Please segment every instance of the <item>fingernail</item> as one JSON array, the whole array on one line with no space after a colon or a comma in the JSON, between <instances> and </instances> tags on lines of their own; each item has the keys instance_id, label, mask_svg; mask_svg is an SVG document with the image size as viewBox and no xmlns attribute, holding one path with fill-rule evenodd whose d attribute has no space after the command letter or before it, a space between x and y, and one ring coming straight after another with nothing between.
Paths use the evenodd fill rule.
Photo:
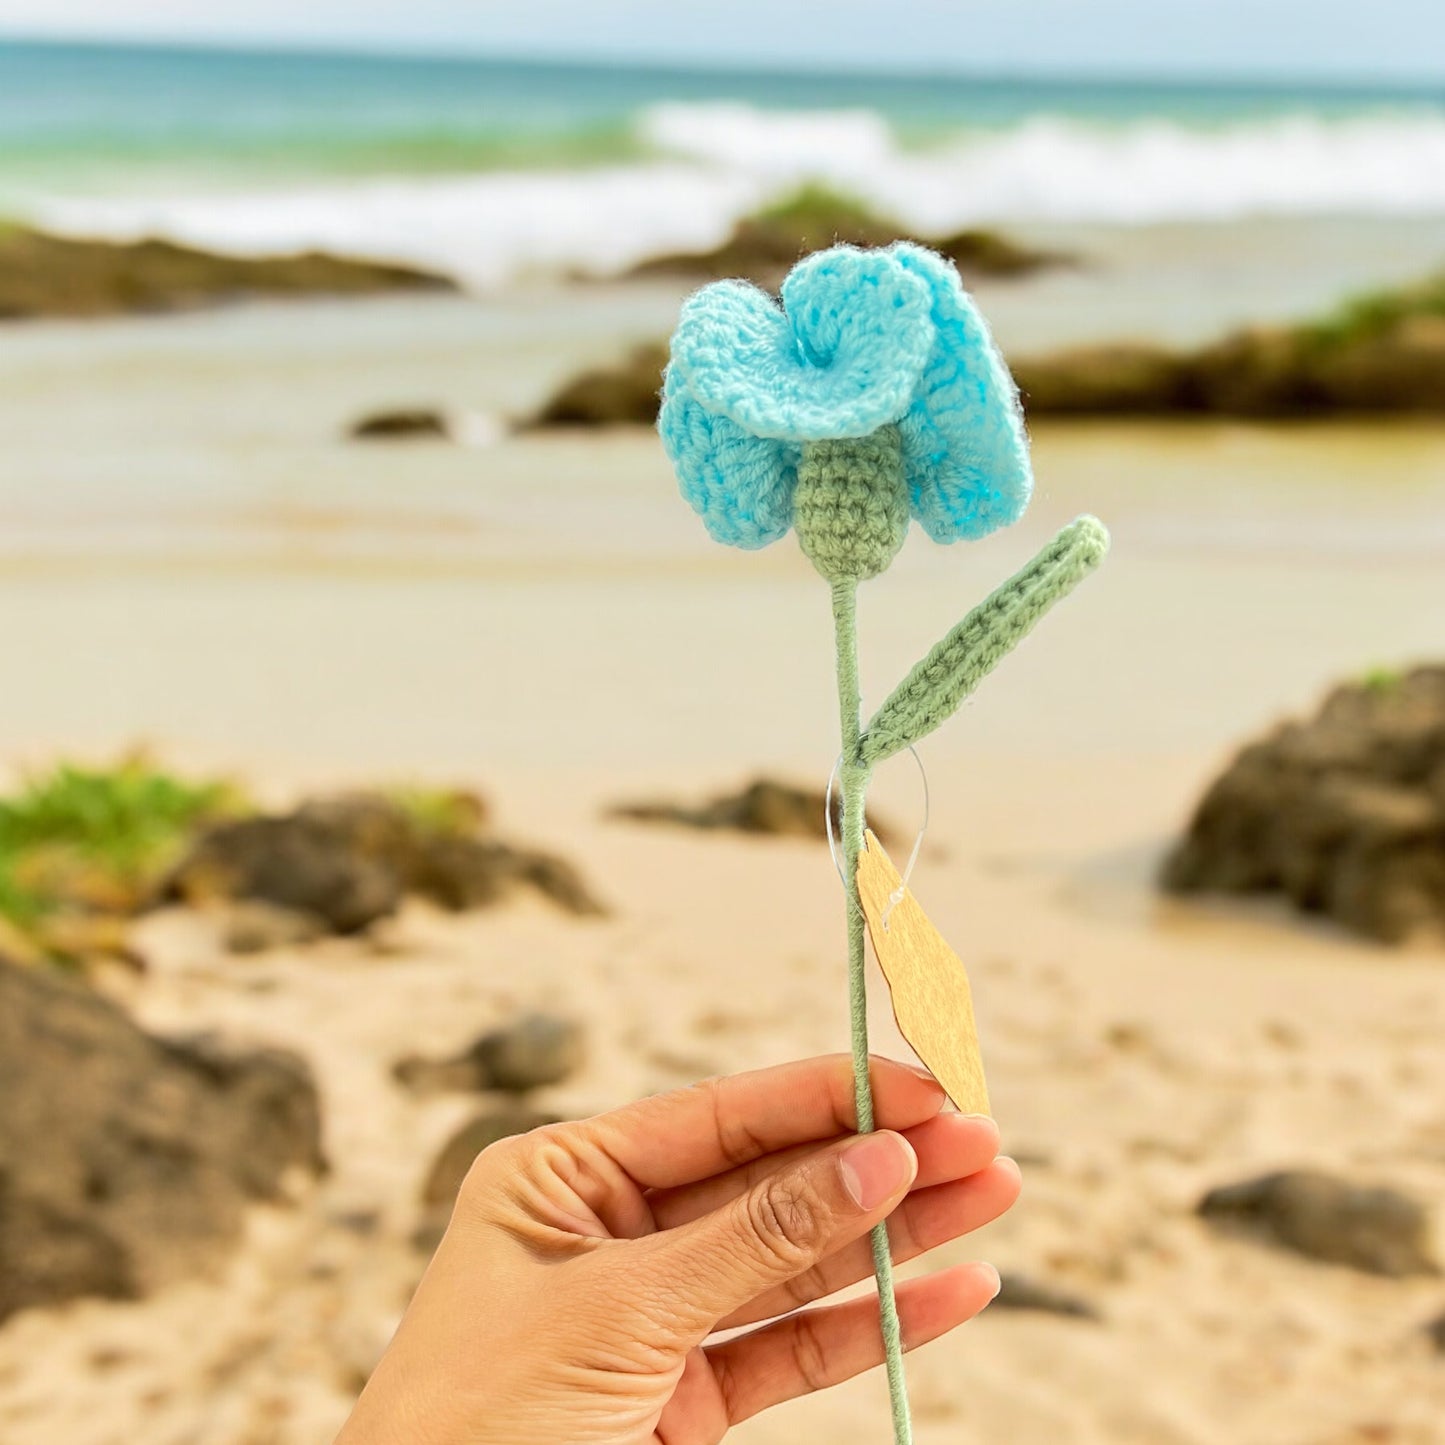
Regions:
<instances>
[{"instance_id":1,"label":"fingernail","mask_svg":"<svg viewBox=\"0 0 1445 1445\"><path fill-rule=\"evenodd\" d=\"M996 1267L990 1263L980 1262L977 1267L986 1278L991 1278L991 1287L990 1300L996 1298L1001 1291L1002 1283L1000 1274Z\"/></svg>"},{"instance_id":2,"label":"fingernail","mask_svg":"<svg viewBox=\"0 0 1445 1445\"><path fill-rule=\"evenodd\" d=\"M868 1213L905 1188L911 1182L916 1166L915 1158L909 1144L898 1135L887 1131L864 1136L846 1148L838 1160L840 1175L847 1193L861 1211Z\"/></svg>"},{"instance_id":3,"label":"fingernail","mask_svg":"<svg viewBox=\"0 0 1445 1445\"><path fill-rule=\"evenodd\" d=\"M1012 1172L1021 1179L1021 1169L1017 1161L1011 1156L1001 1154L996 1157L994 1162L996 1166L1001 1165Z\"/></svg>"},{"instance_id":4,"label":"fingernail","mask_svg":"<svg viewBox=\"0 0 1445 1445\"><path fill-rule=\"evenodd\" d=\"M968 1120L973 1122L993 1124L994 1121L991 1115L979 1113L972 1113L962 1116Z\"/></svg>"}]
</instances>

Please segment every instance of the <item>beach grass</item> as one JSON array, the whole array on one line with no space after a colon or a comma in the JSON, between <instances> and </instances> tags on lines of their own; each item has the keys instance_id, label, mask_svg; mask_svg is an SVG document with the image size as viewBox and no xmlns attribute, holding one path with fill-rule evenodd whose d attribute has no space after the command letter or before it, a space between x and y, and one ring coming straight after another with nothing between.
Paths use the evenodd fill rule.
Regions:
<instances>
[{"instance_id":1,"label":"beach grass","mask_svg":"<svg viewBox=\"0 0 1445 1445\"><path fill-rule=\"evenodd\" d=\"M127 913L140 904L158 875L177 858L197 826L244 809L245 796L233 783L215 779L190 780L169 772L137 754L105 768L62 763L25 779L11 795L0 798L0 915L47 954L46 922L60 912Z\"/></svg>"}]
</instances>

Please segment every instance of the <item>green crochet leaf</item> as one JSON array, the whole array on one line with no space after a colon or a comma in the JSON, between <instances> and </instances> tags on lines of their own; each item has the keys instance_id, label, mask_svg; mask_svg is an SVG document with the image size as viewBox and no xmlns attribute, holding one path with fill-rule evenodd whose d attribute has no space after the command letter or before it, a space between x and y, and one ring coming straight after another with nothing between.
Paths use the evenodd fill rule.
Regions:
<instances>
[{"instance_id":1,"label":"green crochet leaf","mask_svg":"<svg viewBox=\"0 0 1445 1445\"><path fill-rule=\"evenodd\" d=\"M993 669L1049 609L1100 564L1109 546L1108 532L1099 520L1086 514L1063 529L1030 563L977 607L919 662L873 716L860 740L859 760L868 769L913 744L947 720Z\"/></svg>"}]
</instances>

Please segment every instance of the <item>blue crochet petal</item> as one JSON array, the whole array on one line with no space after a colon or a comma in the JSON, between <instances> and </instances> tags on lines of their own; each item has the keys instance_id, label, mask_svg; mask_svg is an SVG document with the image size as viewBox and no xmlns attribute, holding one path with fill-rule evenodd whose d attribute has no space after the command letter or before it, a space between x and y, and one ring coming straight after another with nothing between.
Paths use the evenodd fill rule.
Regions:
<instances>
[{"instance_id":1,"label":"blue crochet petal","mask_svg":"<svg viewBox=\"0 0 1445 1445\"><path fill-rule=\"evenodd\" d=\"M765 293L743 282L725 281L703 288L685 303L672 346L672 359L693 397L708 410L724 415L755 436L796 442L865 435L902 417L935 342L927 286L889 254L839 247L811 256L796 266L783 285L784 315Z\"/></svg>"},{"instance_id":2,"label":"blue crochet petal","mask_svg":"<svg viewBox=\"0 0 1445 1445\"><path fill-rule=\"evenodd\" d=\"M792 525L797 449L781 441L753 436L727 417L706 409L692 396L675 365L667 366L658 425L665 452L673 464L684 500L700 515L709 534L720 543L754 550L781 538Z\"/></svg>"},{"instance_id":3,"label":"blue crochet petal","mask_svg":"<svg viewBox=\"0 0 1445 1445\"><path fill-rule=\"evenodd\" d=\"M911 408L899 423L912 512L929 536L940 542L977 538L1018 520L1030 502L1033 483L1028 443L1016 386L984 322L951 263L935 253L908 242L888 248L899 264L928 284L937 343L923 371Z\"/></svg>"}]
</instances>

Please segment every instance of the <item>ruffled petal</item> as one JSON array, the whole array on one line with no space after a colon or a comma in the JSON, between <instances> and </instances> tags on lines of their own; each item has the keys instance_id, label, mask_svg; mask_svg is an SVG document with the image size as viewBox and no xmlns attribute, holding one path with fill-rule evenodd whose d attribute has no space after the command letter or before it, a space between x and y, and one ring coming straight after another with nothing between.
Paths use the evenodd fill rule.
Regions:
<instances>
[{"instance_id":1,"label":"ruffled petal","mask_svg":"<svg viewBox=\"0 0 1445 1445\"><path fill-rule=\"evenodd\" d=\"M888 250L901 266L926 283L931 293L931 318L938 337L909 410L899 423L912 512L929 536L940 542L977 538L1018 520L1028 505L1033 484L1027 436L1015 384L983 320L952 264L930 250L908 243L898 243Z\"/></svg>"},{"instance_id":2,"label":"ruffled petal","mask_svg":"<svg viewBox=\"0 0 1445 1445\"><path fill-rule=\"evenodd\" d=\"M934 344L927 286L887 253L838 247L811 256L796 266L782 286L786 316L761 290L739 281L720 282L702 289L686 302L672 346L672 358L694 398L708 410L722 414L756 436L796 442L867 435L904 415Z\"/></svg>"},{"instance_id":3,"label":"ruffled petal","mask_svg":"<svg viewBox=\"0 0 1445 1445\"><path fill-rule=\"evenodd\" d=\"M754 550L781 538L792 525L797 451L785 442L753 436L728 417L707 409L693 397L674 364L667 367L658 425L664 449L675 470L683 498L700 515L709 534L720 543Z\"/></svg>"}]
</instances>

